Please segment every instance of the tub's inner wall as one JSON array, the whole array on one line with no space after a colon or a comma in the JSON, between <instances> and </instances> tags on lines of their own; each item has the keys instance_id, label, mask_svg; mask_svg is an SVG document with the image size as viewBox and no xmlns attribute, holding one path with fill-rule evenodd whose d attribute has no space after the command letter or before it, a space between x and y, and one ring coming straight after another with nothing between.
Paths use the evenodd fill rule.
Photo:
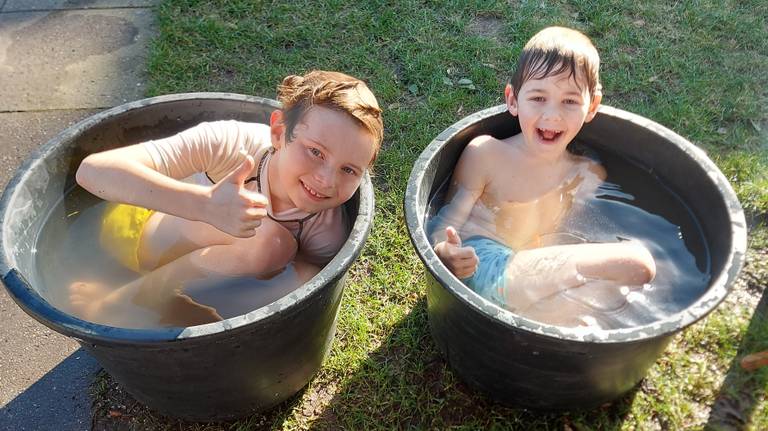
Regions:
<instances>
[{"instance_id":1,"label":"tub's inner wall","mask_svg":"<svg viewBox=\"0 0 768 431\"><path fill-rule=\"evenodd\" d=\"M36 279L34 247L47 215L76 183L74 177L80 163L88 154L153 139L157 139L169 136L204 121L231 119L269 124L269 115L277 106L236 100L202 99L172 101L143 106L138 109L130 110L106 119L100 118L100 114L89 118L59 135L62 144L54 146L44 145L34 157L21 178L15 178L19 184L8 201L3 226L3 251L8 267L17 269L40 294L45 286Z\"/></svg>"},{"instance_id":2,"label":"tub's inner wall","mask_svg":"<svg viewBox=\"0 0 768 431\"><path fill-rule=\"evenodd\" d=\"M651 173L656 176L688 206L701 226L710 255L711 274L718 274L730 263L729 256L733 239L730 212L722 193L710 174L717 174L716 170L710 173L700 162L704 161L699 149L689 147L685 149L675 145L672 141L682 139L664 130L660 130L654 123L638 124L622 119L599 114L591 123L587 123L576 138L594 147L617 154L644 167Z\"/></svg>"},{"instance_id":3,"label":"tub's inner wall","mask_svg":"<svg viewBox=\"0 0 768 431\"><path fill-rule=\"evenodd\" d=\"M703 235L710 253L711 274L718 274L729 264L729 251L732 245L732 231L722 227L731 225L730 214L726 203L716 184L707 171L696 161L697 153L688 154L684 149L670 142L671 137L663 136L661 131L654 129L651 122L647 125L637 124L621 118L599 113L592 122L585 124L576 139L596 149L616 154L647 169L655 175L687 204L702 227ZM431 198L450 175L464 148L471 139L482 134L489 134L497 138L505 138L520 132L518 121L505 110L479 121L475 121L465 128L457 131L445 144L444 149L425 166L426 174L422 179L422 190L430 190L428 195L419 197L417 203L422 214Z\"/></svg>"}]
</instances>

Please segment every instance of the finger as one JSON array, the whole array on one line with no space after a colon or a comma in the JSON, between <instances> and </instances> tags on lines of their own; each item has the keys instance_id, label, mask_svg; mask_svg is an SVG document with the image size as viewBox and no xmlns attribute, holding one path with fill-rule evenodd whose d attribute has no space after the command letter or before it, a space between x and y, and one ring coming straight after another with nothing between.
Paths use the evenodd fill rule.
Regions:
<instances>
[{"instance_id":1,"label":"finger","mask_svg":"<svg viewBox=\"0 0 768 431\"><path fill-rule=\"evenodd\" d=\"M456 247L461 247L461 239L456 229L451 226L447 226L445 231L447 239L445 240L449 243L458 246Z\"/></svg>"},{"instance_id":2,"label":"finger","mask_svg":"<svg viewBox=\"0 0 768 431\"><path fill-rule=\"evenodd\" d=\"M251 192L247 191L243 191L242 194L247 199L249 206L254 207L266 207L269 203L268 198L264 195L260 193Z\"/></svg>"},{"instance_id":3,"label":"finger","mask_svg":"<svg viewBox=\"0 0 768 431\"><path fill-rule=\"evenodd\" d=\"M259 220L267 216L267 212L266 208L260 207L252 207L245 210L245 221Z\"/></svg>"},{"instance_id":4,"label":"finger","mask_svg":"<svg viewBox=\"0 0 768 431\"><path fill-rule=\"evenodd\" d=\"M233 184L239 185L243 185L245 181L251 174L255 165L255 162L252 156L246 155L244 160L238 167L225 177L224 181L229 182Z\"/></svg>"},{"instance_id":5,"label":"finger","mask_svg":"<svg viewBox=\"0 0 768 431\"><path fill-rule=\"evenodd\" d=\"M457 262L454 266L456 271L458 272L467 273L471 274L472 272L473 274L476 269L477 265L471 262L465 261L461 261L463 262Z\"/></svg>"},{"instance_id":6,"label":"finger","mask_svg":"<svg viewBox=\"0 0 768 431\"><path fill-rule=\"evenodd\" d=\"M246 225L241 228L239 232L236 236L242 238L248 238L253 237L256 233L258 226L256 226Z\"/></svg>"},{"instance_id":7,"label":"finger","mask_svg":"<svg viewBox=\"0 0 768 431\"><path fill-rule=\"evenodd\" d=\"M473 247L464 247L455 249L452 253L451 256L456 259L476 260L477 258L475 251Z\"/></svg>"}]
</instances>

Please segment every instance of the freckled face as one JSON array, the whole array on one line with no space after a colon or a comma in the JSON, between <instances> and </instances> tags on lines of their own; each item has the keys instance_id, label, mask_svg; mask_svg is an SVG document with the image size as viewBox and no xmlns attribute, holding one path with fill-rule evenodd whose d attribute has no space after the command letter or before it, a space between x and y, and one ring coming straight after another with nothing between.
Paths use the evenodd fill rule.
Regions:
<instances>
[{"instance_id":1,"label":"freckled face","mask_svg":"<svg viewBox=\"0 0 768 431\"><path fill-rule=\"evenodd\" d=\"M271 120L273 146L278 149L270 163L270 183L273 210L281 211L285 208L296 207L304 211L312 213L339 206L351 198L361 182L365 170L373 158L375 138L348 114L320 106L316 106L309 109L294 129L292 141L286 142L285 128L282 122L282 112L276 110ZM274 168L276 182L272 182L272 172Z\"/></svg>"},{"instance_id":2,"label":"freckled face","mask_svg":"<svg viewBox=\"0 0 768 431\"><path fill-rule=\"evenodd\" d=\"M516 99L510 86L505 91L509 112L518 117L527 149L537 152L556 155L562 153L584 124L593 118L599 105L601 97L597 95L591 100L586 85L582 84L580 89L573 77L566 72L541 79L532 79L523 83Z\"/></svg>"}]
</instances>

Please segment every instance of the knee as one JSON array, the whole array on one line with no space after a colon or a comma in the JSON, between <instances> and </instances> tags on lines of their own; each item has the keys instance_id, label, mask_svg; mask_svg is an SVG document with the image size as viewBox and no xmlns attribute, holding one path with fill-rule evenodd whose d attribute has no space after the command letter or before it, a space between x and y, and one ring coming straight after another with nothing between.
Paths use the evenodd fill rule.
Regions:
<instances>
[{"instance_id":1,"label":"knee","mask_svg":"<svg viewBox=\"0 0 768 431\"><path fill-rule=\"evenodd\" d=\"M655 278L656 272L656 267L655 262L649 250L639 243L627 243L627 251L626 258L629 265L627 276L630 279L626 282L633 284L643 284L651 282Z\"/></svg>"},{"instance_id":2,"label":"knee","mask_svg":"<svg viewBox=\"0 0 768 431\"><path fill-rule=\"evenodd\" d=\"M255 236L251 238L240 240L237 247L238 259L250 274L259 275L273 273L283 268L294 259L298 249L298 245L293 235L284 227L278 223L271 220L264 220L258 229Z\"/></svg>"}]
</instances>

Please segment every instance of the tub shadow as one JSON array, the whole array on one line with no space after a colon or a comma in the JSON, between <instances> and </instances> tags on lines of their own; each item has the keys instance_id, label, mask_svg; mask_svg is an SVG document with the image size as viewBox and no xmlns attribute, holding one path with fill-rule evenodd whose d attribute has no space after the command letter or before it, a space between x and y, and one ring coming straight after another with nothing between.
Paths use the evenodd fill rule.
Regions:
<instances>
[{"instance_id":1,"label":"tub shadow","mask_svg":"<svg viewBox=\"0 0 768 431\"><path fill-rule=\"evenodd\" d=\"M633 390L618 400L591 411L569 412L544 412L513 408L499 404L461 381L445 361L432 340L427 319L426 298L422 296L409 314L395 326L379 348L370 354L361 367L336 392L328 404L323 407L312 424L312 429L323 430L350 429L450 429L463 426L476 429L619 429L630 411L637 389Z\"/></svg>"},{"instance_id":2,"label":"tub shadow","mask_svg":"<svg viewBox=\"0 0 768 431\"><path fill-rule=\"evenodd\" d=\"M88 390L93 376L100 368L95 359L82 348L74 352L15 398L0 408L0 431L47 430L88 430L91 426L91 401Z\"/></svg>"},{"instance_id":3,"label":"tub shadow","mask_svg":"<svg viewBox=\"0 0 768 431\"><path fill-rule=\"evenodd\" d=\"M742 339L736 355L731 363L724 380L712 405L707 423L704 429L711 430L738 430L745 429L749 426L752 415L758 403L764 396L765 389L768 385L768 366L752 372L744 371L740 365L740 360L748 354L768 349L768 340L764 339L768 331L768 289L763 290L765 286L758 286L752 285L753 280L748 280L748 289L762 289L761 299L755 309L747 329Z\"/></svg>"}]
</instances>

